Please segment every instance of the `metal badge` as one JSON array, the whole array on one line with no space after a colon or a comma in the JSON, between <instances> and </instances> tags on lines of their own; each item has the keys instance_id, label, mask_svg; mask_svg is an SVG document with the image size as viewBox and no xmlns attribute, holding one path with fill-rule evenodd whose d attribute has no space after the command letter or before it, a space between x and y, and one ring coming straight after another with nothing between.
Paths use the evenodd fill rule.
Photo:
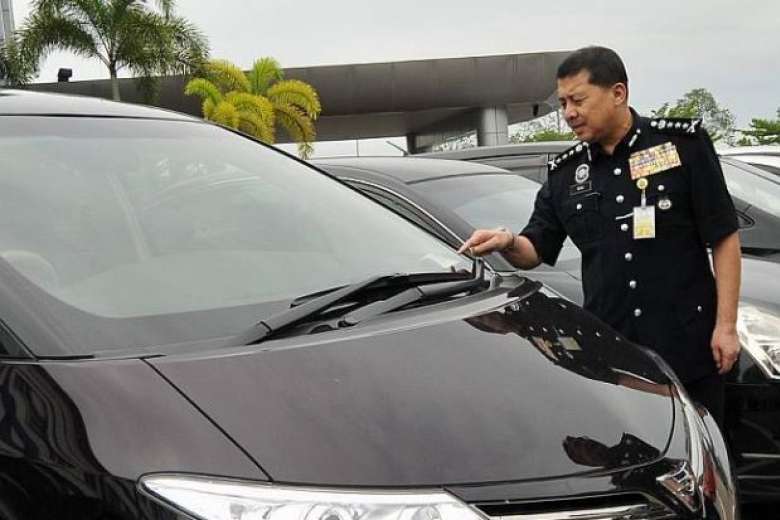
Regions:
<instances>
[{"instance_id":1,"label":"metal badge","mask_svg":"<svg viewBox=\"0 0 780 520\"><path fill-rule=\"evenodd\" d=\"M638 179L636 183L637 188L641 190L645 190L648 186L649 182L646 178L642 177L643 178Z\"/></svg>"},{"instance_id":2,"label":"metal badge","mask_svg":"<svg viewBox=\"0 0 780 520\"><path fill-rule=\"evenodd\" d=\"M667 197L662 197L658 202L658 207L660 210L665 211L669 210L672 206L672 201Z\"/></svg>"},{"instance_id":3,"label":"metal badge","mask_svg":"<svg viewBox=\"0 0 780 520\"><path fill-rule=\"evenodd\" d=\"M582 184L589 180L590 175L589 170L589 165L583 164L576 169L575 174L575 182L578 184Z\"/></svg>"}]
</instances>

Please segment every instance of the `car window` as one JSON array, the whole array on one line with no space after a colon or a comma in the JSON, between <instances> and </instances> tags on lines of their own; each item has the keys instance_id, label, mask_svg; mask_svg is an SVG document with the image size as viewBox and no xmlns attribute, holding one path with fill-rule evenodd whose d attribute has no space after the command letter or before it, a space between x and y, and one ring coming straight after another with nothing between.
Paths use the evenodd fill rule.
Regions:
<instances>
[{"instance_id":1,"label":"car window","mask_svg":"<svg viewBox=\"0 0 780 520\"><path fill-rule=\"evenodd\" d=\"M751 172L746 168L741 168L725 161L721 161L723 171L727 186L731 195L740 199L749 205L780 218L780 184Z\"/></svg>"},{"instance_id":2,"label":"car window","mask_svg":"<svg viewBox=\"0 0 780 520\"><path fill-rule=\"evenodd\" d=\"M386 207L394 211L414 224L448 243L461 242L444 229L440 225L394 194L384 189L373 186L357 181L348 182L374 200Z\"/></svg>"},{"instance_id":3,"label":"car window","mask_svg":"<svg viewBox=\"0 0 780 520\"><path fill-rule=\"evenodd\" d=\"M439 178L414 184L413 187L435 202L450 209L463 219L476 228L493 228L504 225L518 232L526 226L532 214L536 195L540 187L538 183L518 175L498 174L481 174ZM568 239L560 256L560 261L578 257L579 253Z\"/></svg>"},{"instance_id":4,"label":"car window","mask_svg":"<svg viewBox=\"0 0 780 520\"><path fill-rule=\"evenodd\" d=\"M230 335L242 315L244 328L264 317L259 305L282 302L303 294L386 273L445 270L456 264L467 269L468 261L423 231L347 187L285 155L221 128L196 122L113 119L6 117L0 124L0 249L0 257L33 285L61 305L98 318L127 319L176 315L186 322L186 313L245 308L231 313L230 319L168 327L159 338L138 321L139 337L103 338L101 348L188 340ZM99 340L99 333L83 330L84 349ZM75 328L62 314L58 320L64 327Z\"/></svg>"}]
</instances>

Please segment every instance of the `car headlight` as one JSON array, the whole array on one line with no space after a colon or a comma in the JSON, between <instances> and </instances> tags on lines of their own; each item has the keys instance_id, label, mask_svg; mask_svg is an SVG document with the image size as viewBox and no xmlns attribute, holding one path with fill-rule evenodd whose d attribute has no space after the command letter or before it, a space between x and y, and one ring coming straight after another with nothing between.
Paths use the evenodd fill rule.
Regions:
<instances>
[{"instance_id":1,"label":"car headlight","mask_svg":"<svg viewBox=\"0 0 780 520\"><path fill-rule=\"evenodd\" d=\"M139 484L141 491L172 509L200 520L485 520L482 516L454 497L442 491L423 491L417 492L330 490L233 481L212 478L177 475L149 475L141 478Z\"/></svg>"},{"instance_id":2,"label":"car headlight","mask_svg":"<svg viewBox=\"0 0 780 520\"><path fill-rule=\"evenodd\" d=\"M757 307L742 304L739 309L737 324L737 330L739 338L741 344L769 378L780 379L780 317Z\"/></svg>"}]
</instances>

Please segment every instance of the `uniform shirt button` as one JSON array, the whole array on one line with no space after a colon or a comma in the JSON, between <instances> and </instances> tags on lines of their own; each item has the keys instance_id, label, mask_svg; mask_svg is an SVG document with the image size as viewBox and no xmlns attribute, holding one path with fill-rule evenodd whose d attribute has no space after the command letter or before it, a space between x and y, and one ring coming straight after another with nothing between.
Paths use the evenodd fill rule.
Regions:
<instances>
[{"instance_id":1,"label":"uniform shirt button","mask_svg":"<svg viewBox=\"0 0 780 520\"><path fill-rule=\"evenodd\" d=\"M632 289L635 289L637 286L637 282L635 280L631 280L629 283L629 287Z\"/></svg>"},{"instance_id":2,"label":"uniform shirt button","mask_svg":"<svg viewBox=\"0 0 780 520\"><path fill-rule=\"evenodd\" d=\"M625 232L628 231L629 227L627 223L623 223L620 227L621 231Z\"/></svg>"},{"instance_id":3,"label":"uniform shirt button","mask_svg":"<svg viewBox=\"0 0 780 520\"><path fill-rule=\"evenodd\" d=\"M624 255L625 260L628 262L632 261L633 257L632 253L629 252Z\"/></svg>"},{"instance_id":4,"label":"uniform shirt button","mask_svg":"<svg viewBox=\"0 0 780 520\"><path fill-rule=\"evenodd\" d=\"M581 208L583 207L581 203L578 203L576 206L576 208L578 211L583 209Z\"/></svg>"},{"instance_id":5,"label":"uniform shirt button","mask_svg":"<svg viewBox=\"0 0 780 520\"><path fill-rule=\"evenodd\" d=\"M703 310L702 306L700 304L698 307L697 305L697 310L698 312L702 312Z\"/></svg>"},{"instance_id":6,"label":"uniform shirt button","mask_svg":"<svg viewBox=\"0 0 780 520\"><path fill-rule=\"evenodd\" d=\"M636 317L640 317L642 314L642 310L640 308L636 308L634 311L634 316Z\"/></svg>"},{"instance_id":7,"label":"uniform shirt button","mask_svg":"<svg viewBox=\"0 0 780 520\"><path fill-rule=\"evenodd\" d=\"M614 175L617 176L621 175L622 171L620 168L615 168L613 172Z\"/></svg>"},{"instance_id":8,"label":"uniform shirt button","mask_svg":"<svg viewBox=\"0 0 780 520\"><path fill-rule=\"evenodd\" d=\"M661 185L658 186L658 191L661 192L665 191L665 186L661 184Z\"/></svg>"},{"instance_id":9,"label":"uniform shirt button","mask_svg":"<svg viewBox=\"0 0 780 520\"><path fill-rule=\"evenodd\" d=\"M616 198L616 202L620 204L622 204L624 201L624 196L622 195L618 195Z\"/></svg>"}]
</instances>

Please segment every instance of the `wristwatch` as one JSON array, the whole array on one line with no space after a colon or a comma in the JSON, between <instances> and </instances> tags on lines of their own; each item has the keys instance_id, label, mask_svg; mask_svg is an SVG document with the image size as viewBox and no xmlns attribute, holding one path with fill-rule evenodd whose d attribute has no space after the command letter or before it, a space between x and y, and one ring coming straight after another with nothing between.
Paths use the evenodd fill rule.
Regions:
<instances>
[{"instance_id":1,"label":"wristwatch","mask_svg":"<svg viewBox=\"0 0 780 520\"><path fill-rule=\"evenodd\" d=\"M502 250L502 252L510 252L514 249L515 241L515 234L508 227L504 226L501 226L497 228L496 227L496 231L508 232L512 237L512 241L507 247Z\"/></svg>"}]
</instances>

